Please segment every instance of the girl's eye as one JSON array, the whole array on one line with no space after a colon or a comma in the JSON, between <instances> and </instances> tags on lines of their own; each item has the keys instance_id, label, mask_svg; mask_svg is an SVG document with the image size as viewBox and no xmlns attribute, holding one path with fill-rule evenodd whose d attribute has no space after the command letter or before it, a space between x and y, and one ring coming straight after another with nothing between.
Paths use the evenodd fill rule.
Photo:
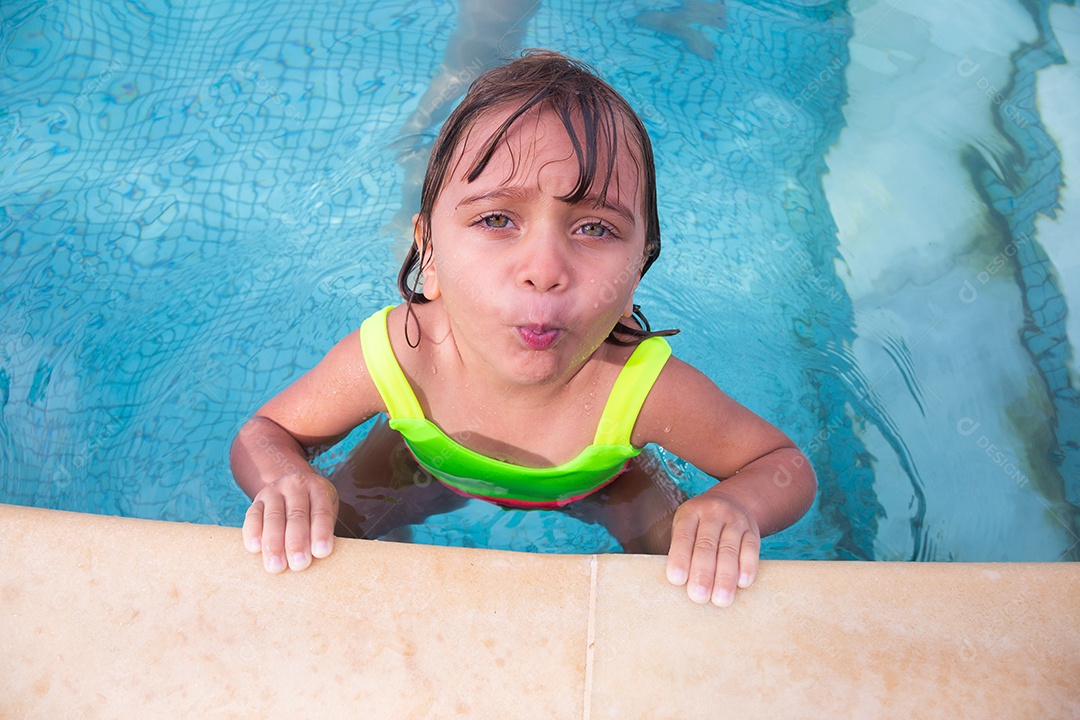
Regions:
<instances>
[{"instance_id":1,"label":"girl's eye","mask_svg":"<svg viewBox=\"0 0 1080 720\"><path fill-rule=\"evenodd\" d=\"M497 213L493 213L493 214L482 217L480 221L488 227L494 229L503 229L509 226L511 220L505 215Z\"/></svg>"},{"instance_id":2,"label":"girl's eye","mask_svg":"<svg viewBox=\"0 0 1080 720\"><path fill-rule=\"evenodd\" d=\"M614 236L615 234L612 228L609 227L602 223L594 222L583 224L580 229L582 233L590 237L602 238L606 235Z\"/></svg>"}]
</instances>

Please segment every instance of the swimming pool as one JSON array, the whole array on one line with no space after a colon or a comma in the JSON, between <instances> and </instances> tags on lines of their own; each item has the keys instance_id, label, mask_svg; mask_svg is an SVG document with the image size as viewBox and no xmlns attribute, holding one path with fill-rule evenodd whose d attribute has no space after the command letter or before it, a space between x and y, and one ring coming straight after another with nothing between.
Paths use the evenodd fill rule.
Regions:
<instances>
[{"instance_id":1,"label":"swimming pool","mask_svg":"<svg viewBox=\"0 0 1080 720\"><path fill-rule=\"evenodd\" d=\"M655 143L664 249L637 296L655 326L682 328L673 350L714 378L727 392L786 431L808 453L820 476L819 499L803 521L763 543L764 557L950 560L1058 560L1080 556L1080 402L1073 339L1080 329L1066 308L1080 299L1078 194L1062 173L1080 166L1077 114L1080 17L1072 4L881 2L672 3L665 11L632 4L528 3L502 17L473 3L281 3L133 2L124 5L42 0L7 2L0 11L0 298L0 502L148 518L239 525L248 503L227 469L228 442L247 416L373 311L393 300L417 158L459 85L438 70L445 59L466 80L481 70L493 47L546 46L588 61L638 109ZM463 509L407 530L413 541L554 552L618 550L606 532L556 513L509 511L472 500ZM677 458L663 456L682 484L699 492L711 482Z\"/></svg>"}]
</instances>

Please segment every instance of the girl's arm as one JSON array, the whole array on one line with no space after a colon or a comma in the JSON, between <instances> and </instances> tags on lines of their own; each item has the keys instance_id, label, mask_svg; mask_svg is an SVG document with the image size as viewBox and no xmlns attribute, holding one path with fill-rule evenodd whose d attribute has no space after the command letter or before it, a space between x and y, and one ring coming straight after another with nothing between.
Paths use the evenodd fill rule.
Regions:
<instances>
[{"instance_id":1,"label":"girl's arm","mask_svg":"<svg viewBox=\"0 0 1080 720\"><path fill-rule=\"evenodd\" d=\"M245 517L243 532L245 547L252 552L262 552L266 570L280 573L287 565L294 570L306 569L313 557L324 557L331 552L338 507L337 491L331 483L313 470L309 462L316 452L341 440L356 426L381 410L381 401L364 364L358 331L341 340L314 368L264 405L240 430L231 447L230 461L237 484L254 500Z\"/></svg>"},{"instance_id":2,"label":"girl's arm","mask_svg":"<svg viewBox=\"0 0 1080 720\"><path fill-rule=\"evenodd\" d=\"M756 574L761 537L782 530L797 521L810 508L816 494L816 476L807 459L782 432L723 393L711 380L689 365L672 356L646 400L634 432L634 445L653 441L721 481L716 486L684 503L675 514L667 566L667 578L676 585L687 584L687 593L696 603L711 600L722 607L731 604L736 586L749 587Z\"/></svg>"}]
</instances>

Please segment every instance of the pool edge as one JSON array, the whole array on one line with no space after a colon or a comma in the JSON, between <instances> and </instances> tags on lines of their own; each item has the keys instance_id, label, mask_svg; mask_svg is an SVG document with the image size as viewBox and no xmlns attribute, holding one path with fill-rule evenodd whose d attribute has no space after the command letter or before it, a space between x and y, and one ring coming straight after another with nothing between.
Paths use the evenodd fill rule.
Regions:
<instances>
[{"instance_id":1,"label":"pool edge","mask_svg":"<svg viewBox=\"0 0 1080 720\"><path fill-rule=\"evenodd\" d=\"M0 505L6 566L0 584L3 613L0 636L13 641L0 669L0 708L13 717L112 717L134 707L151 716L282 716L295 713L354 717L361 706L366 717L669 717L744 716L975 717L1076 717L1080 710L1080 566L1062 563L884 563L764 561L755 586L739 593L732 608L697 606L663 580L663 558L619 555L542 555L339 539L334 554L303 572L270 576L243 550L237 528L159 522Z\"/></svg>"}]
</instances>

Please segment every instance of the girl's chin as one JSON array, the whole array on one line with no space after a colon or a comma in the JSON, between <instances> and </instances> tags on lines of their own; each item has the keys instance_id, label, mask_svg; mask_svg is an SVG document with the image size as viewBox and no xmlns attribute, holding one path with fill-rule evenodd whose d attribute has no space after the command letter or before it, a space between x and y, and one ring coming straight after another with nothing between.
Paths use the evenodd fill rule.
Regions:
<instances>
[{"instance_id":1,"label":"girl's chin","mask_svg":"<svg viewBox=\"0 0 1080 720\"><path fill-rule=\"evenodd\" d=\"M503 367L503 375L512 383L525 386L532 385L543 385L558 381L565 375L568 368L568 362L561 354L553 350L541 351L534 351L526 349L521 349L508 358Z\"/></svg>"}]
</instances>

